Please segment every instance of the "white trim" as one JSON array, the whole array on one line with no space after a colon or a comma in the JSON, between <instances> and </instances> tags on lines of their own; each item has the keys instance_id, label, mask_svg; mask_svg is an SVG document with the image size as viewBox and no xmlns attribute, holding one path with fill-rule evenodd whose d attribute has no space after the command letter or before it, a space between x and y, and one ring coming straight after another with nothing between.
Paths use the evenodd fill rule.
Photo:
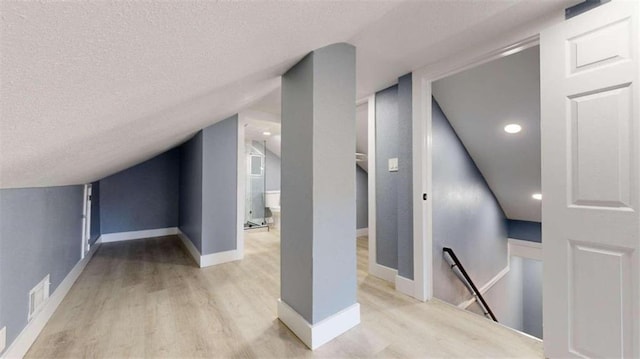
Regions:
<instances>
[{"instance_id":1,"label":"white trim","mask_svg":"<svg viewBox=\"0 0 640 359\"><path fill-rule=\"evenodd\" d=\"M182 240L181 241L191 256L198 265L200 267L201 260L201 256L199 251L188 237L188 236L181 231L179 229L178 233L178 237Z\"/></svg>"},{"instance_id":2,"label":"white trim","mask_svg":"<svg viewBox=\"0 0 640 359\"><path fill-rule=\"evenodd\" d=\"M237 221L236 250L238 253L240 259L242 259L244 252L244 233L245 207L246 186L245 181L246 177L245 150L245 116L239 113L238 115L237 142L237 195L236 202L237 210L236 217Z\"/></svg>"},{"instance_id":3,"label":"white trim","mask_svg":"<svg viewBox=\"0 0 640 359\"><path fill-rule=\"evenodd\" d=\"M510 270L510 265L509 260L507 266L500 271L500 272L481 287L479 288L480 294L484 294L503 278ZM476 301L476 297L474 297L461 303L457 305L458 308L465 309L467 308Z\"/></svg>"},{"instance_id":4,"label":"white trim","mask_svg":"<svg viewBox=\"0 0 640 359\"><path fill-rule=\"evenodd\" d=\"M221 252L204 255L202 255L192 242L187 235L178 229L178 236L189 253L198 265L201 268L229 262L243 259L243 252L239 250L232 250Z\"/></svg>"},{"instance_id":5,"label":"white trim","mask_svg":"<svg viewBox=\"0 0 640 359\"><path fill-rule=\"evenodd\" d=\"M88 186L89 185L85 184L83 194L83 206L82 223L81 246L81 254L79 258L84 259L86 252L86 235L88 223L87 214L90 210L87 205L88 190Z\"/></svg>"},{"instance_id":6,"label":"white trim","mask_svg":"<svg viewBox=\"0 0 640 359\"><path fill-rule=\"evenodd\" d=\"M413 126L414 207L414 271L416 298L426 300L433 298L432 221L433 210L431 200L427 200L425 204L419 204L414 200L423 193L428 193L431 199L432 187L432 152L431 113L432 82L442 78L479 65L498 58L512 54L538 44L540 31L547 27L564 20L564 11L558 11L507 32L503 36L495 37L472 48L467 48L456 54L413 71Z\"/></svg>"},{"instance_id":7,"label":"white trim","mask_svg":"<svg viewBox=\"0 0 640 359\"><path fill-rule=\"evenodd\" d=\"M376 146L375 123L375 95L370 95L367 100L368 112L368 260L369 266L368 270L370 274L380 277L377 267L376 248L376 162ZM393 279L386 279L392 282Z\"/></svg>"},{"instance_id":8,"label":"white trim","mask_svg":"<svg viewBox=\"0 0 640 359\"><path fill-rule=\"evenodd\" d=\"M397 275L397 270L377 263L370 263L369 268L369 274L392 283L395 283L395 279Z\"/></svg>"},{"instance_id":9,"label":"white trim","mask_svg":"<svg viewBox=\"0 0 640 359\"><path fill-rule=\"evenodd\" d=\"M509 252L511 256L514 256L542 261L543 260L542 251L542 243L521 240L509 238L508 240Z\"/></svg>"},{"instance_id":10,"label":"white trim","mask_svg":"<svg viewBox=\"0 0 640 359\"><path fill-rule=\"evenodd\" d=\"M204 255L200 256L200 267L206 267L225 263L234 261L241 260L243 257L242 253L237 249L235 250L231 250Z\"/></svg>"},{"instance_id":11,"label":"white trim","mask_svg":"<svg viewBox=\"0 0 640 359\"><path fill-rule=\"evenodd\" d=\"M139 239L146 238L158 237L172 235L177 235L179 231L177 227L171 227L169 228L165 228L145 230L125 232L111 233L101 235L102 243L106 243Z\"/></svg>"},{"instance_id":12,"label":"white trim","mask_svg":"<svg viewBox=\"0 0 640 359\"><path fill-rule=\"evenodd\" d=\"M354 327L360 323L360 307L358 302L337 313L315 324L311 324L292 308L282 300L278 298L278 319L282 322L309 348L313 350L323 345Z\"/></svg>"},{"instance_id":13,"label":"white trim","mask_svg":"<svg viewBox=\"0 0 640 359\"><path fill-rule=\"evenodd\" d=\"M66 296L77 279L80 275L99 247L100 241L100 237L91 248L84 258L79 261L66 276L46 302L42 310L32 318L6 351L0 358L22 358L27 352L60 304Z\"/></svg>"},{"instance_id":14,"label":"white trim","mask_svg":"<svg viewBox=\"0 0 640 359\"><path fill-rule=\"evenodd\" d=\"M368 232L368 228L359 228L361 229L356 229L356 237L364 236L368 236L369 230Z\"/></svg>"},{"instance_id":15,"label":"white trim","mask_svg":"<svg viewBox=\"0 0 640 359\"><path fill-rule=\"evenodd\" d=\"M395 289L400 292L415 298L414 280L409 279L398 275L396 275L395 280Z\"/></svg>"},{"instance_id":16,"label":"white trim","mask_svg":"<svg viewBox=\"0 0 640 359\"><path fill-rule=\"evenodd\" d=\"M428 196L427 201L423 200L423 194L432 196L431 166L432 160L431 155L432 151L431 122L424 117L425 112L431 114L430 82L428 86L429 93L428 102L424 94L427 86L423 77L420 72L413 72L412 77L412 134L413 200L413 251L414 273L414 298L423 301L429 300L432 296L433 274L433 260L431 235L432 231L432 221L426 217L432 213L432 200Z\"/></svg>"}]
</instances>

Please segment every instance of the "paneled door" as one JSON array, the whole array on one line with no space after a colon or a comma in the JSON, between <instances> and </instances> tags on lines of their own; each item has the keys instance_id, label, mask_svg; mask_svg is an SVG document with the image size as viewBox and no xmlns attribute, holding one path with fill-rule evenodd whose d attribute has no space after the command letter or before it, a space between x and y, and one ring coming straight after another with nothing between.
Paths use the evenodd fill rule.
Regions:
<instances>
[{"instance_id":1,"label":"paneled door","mask_svg":"<svg viewBox=\"0 0 640 359\"><path fill-rule=\"evenodd\" d=\"M550 358L571 357L640 358L640 270L639 261L640 239L640 145L640 106L638 49L640 45L638 22L640 18L640 2L615 0L559 24L540 34L541 65L542 179L543 201L542 205L544 278L544 339L545 355Z\"/></svg>"}]
</instances>

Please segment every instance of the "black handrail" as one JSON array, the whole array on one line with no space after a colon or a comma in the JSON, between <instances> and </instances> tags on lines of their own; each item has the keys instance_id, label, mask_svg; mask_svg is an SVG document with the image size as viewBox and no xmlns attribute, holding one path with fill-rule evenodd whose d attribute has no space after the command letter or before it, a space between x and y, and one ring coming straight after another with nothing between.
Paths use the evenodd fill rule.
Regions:
<instances>
[{"instance_id":1,"label":"black handrail","mask_svg":"<svg viewBox=\"0 0 640 359\"><path fill-rule=\"evenodd\" d=\"M443 252L447 253L452 259L454 263L451 267L452 271L456 266L472 290L472 294L481 302L481 305L485 311L485 315L489 315L494 322L499 322L498 321L474 283L469 276L461 263L451 248L447 247L443 248Z\"/></svg>"}]
</instances>

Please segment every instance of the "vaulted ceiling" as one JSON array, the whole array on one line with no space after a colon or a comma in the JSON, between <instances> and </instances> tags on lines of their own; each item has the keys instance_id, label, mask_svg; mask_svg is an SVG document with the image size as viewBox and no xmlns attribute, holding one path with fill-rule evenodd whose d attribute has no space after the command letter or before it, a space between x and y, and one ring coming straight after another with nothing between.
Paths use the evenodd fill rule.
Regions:
<instances>
[{"instance_id":1,"label":"vaulted ceiling","mask_svg":"<svg viewBox=\"0 0 640 359\"><path fill-rule=\"evenodd\" d=\"M493 192L508 218L541 222L541 201L532 198L533 193L541 193L540 80L539 48L536 46L515 54L502 58L445 78L434 83L433 94L446 116ZM509 134L504 131L504 127L509 124L518 124L522 128L519 133Z\"/></svg>"},{"instance_id":2,"label":"vaulted ceiling","mask_svg":"<svg viewBox=\"0 0 640 359\"><path fill-rule=\"evenodd\" d=\"M155 2L110 1L48 2L1 1L0 76L0 188L78 184L96 180L149 158L184 141L200 129L237 112L277 89L280 75L309 51L335 42L350 42L357 47L358 99L395 82L397 77L423 65L439 60L493 36L561 9L573 1L544 2L522 1L371 1L229 2L223 1Z\"/></svg>"}]
</instances>

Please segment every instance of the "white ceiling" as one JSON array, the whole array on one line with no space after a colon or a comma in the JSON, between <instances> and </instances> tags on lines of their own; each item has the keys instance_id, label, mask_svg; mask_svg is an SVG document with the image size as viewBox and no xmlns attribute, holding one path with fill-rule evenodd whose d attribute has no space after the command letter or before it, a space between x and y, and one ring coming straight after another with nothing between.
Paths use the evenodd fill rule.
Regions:
<instances>
[{"instance_id":1,"label":"white ceiling","mask_svg":"<svg viewBox=\"0 0 640 359\"><path fill-rule=\"evenodd\" d=\"M433 86L434 95L457 134L463 143L494 193L508 218L540 222L541 218L541 202L533 199L530 195L541 192L540 93L539 50L537 46L516 54L499 59L438 81ZM508 134L503 130L504 126L511 123L516 123L522 125L522 132L515 134Z\"/></svg>"},{"instance_id":2,"label":"white ceiling","mask_svg":"<svg viewBox=\"0 0 640 359\"><path fill-rule=\"evenodd\" d=\"M359 98L395 82L397 77L413 69L451 55L468 46L564 7L573 1L513 1L443 1L231 2L129 2L125 1L77 2L0 2L1 19L0 60L0 188L61 185L90 182L147 159L184 141L200 129L236 113L277 89L280 75L309 51L336 42L349 42L357 46L357 94Z\"/></svg>"},{"instance_id":3,"label":"white ceiling","mask_svg":"<svg viewBox=\"0 0 640 359\"><path fill-rule=\"evenodd\" d=\"M250 111L254 113L246 115L246 121L244 129L245 131L245 140L250 140L262 142L264 141L268 150L280 157L281 155L281 128L280 117L276 117L278 121L273 121L262 119L258 119L258 116L254 117L252 116L256 111ZM269 135L265 135L264 132L269 132Z\"/></svg>"}]
</instances>

